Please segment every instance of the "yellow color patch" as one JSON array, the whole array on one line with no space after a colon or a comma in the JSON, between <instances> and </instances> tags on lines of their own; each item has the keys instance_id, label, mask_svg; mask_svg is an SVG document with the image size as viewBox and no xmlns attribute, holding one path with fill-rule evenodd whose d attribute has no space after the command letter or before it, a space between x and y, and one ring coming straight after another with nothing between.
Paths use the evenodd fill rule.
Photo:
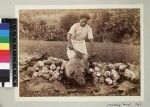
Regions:
<instances>
[{"instance_id":1,"label":"yellow color patch","mask_svg":"<svg viewBox=\"0 0 150 107\"><path fill-rule=\"evenodd\" d=\"M0 43L0 50L9 50L9 43Z\"/></svg>"}]
</instances>

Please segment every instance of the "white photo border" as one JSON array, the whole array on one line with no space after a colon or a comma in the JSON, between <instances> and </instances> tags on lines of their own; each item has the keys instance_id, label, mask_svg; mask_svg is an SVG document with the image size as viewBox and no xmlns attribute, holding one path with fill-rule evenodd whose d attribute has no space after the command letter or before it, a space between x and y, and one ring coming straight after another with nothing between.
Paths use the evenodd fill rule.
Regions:
<instances>
[{"instance_id":1,"label":"white photo border","mask_svg":"<svg viewBox=\"0 0 150 107\"><path fill-rule=\"evenodd\" d=\"M15 100L18 101L85 101L83 102L88 101L144 101L144 22L143 17L144 15L143 6L142 4L138 4L130 5L132 4L124 5L118 4L114 5L114 4L112 5L19 5L15 6L15 15L18 19L18 61L19 59L19 10L23 10L40 9L135 9L140 9L140 44L140 50L141 48L140 55L140 59L141 59L140 63L141 75L140 74L141 85L140 96L85 96L60 96L56 97L52 96L46 97L20 97L19 94L19 62L18 65L18 87L15 88Z\"/></svg>"}]
</instances>

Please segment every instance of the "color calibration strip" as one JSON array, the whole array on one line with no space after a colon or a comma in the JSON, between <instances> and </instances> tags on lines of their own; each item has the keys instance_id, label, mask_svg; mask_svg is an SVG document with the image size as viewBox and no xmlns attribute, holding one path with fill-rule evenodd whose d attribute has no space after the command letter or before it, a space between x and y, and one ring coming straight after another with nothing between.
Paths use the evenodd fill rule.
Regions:
<instances>
[{"instance_id":1,"label":"color calibration strip","mask_svg":"<svg viewBox=\"0 0 150 107\"><path fill-rule=\"evenodd\" d=\"M17 57L17 19L15 18L3 18L1 19L0 20L0 87L16 87L18 84L18 74L17 63L18 65L17 60L18 62Z\"/></svg>"},{"instance_id":2,"label":"color calibration strip","mask_svg":"<svg viewBox=\"0 0 150 107\"><path fill-rule=\"evenodd\" d=\"M10 40L9 30L10 26L9 28L9 23L0 23L0 83L1 81L0 86L3 87L4 87L5 83L10 81L10 74L9 76L10 72L10 42L9 44Z\"/></svg>"}]
</instances>

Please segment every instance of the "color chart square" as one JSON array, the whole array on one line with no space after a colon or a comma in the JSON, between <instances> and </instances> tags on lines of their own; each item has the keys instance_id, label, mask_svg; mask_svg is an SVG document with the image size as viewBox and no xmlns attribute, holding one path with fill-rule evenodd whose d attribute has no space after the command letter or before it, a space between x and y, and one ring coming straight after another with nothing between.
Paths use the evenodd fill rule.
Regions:
<instances>
[{"instance_id":1,"label":"color chart square","mask_svg":"<svg viewBox=\"0 0 150 107\"><path fill-rule=\"evenodd\" d=\"M0 83L1 81L3 85L3 82L9 82L10 74L10 37L9 32L10 34L9 29L10 31L9 23L0 23Z\"/></svg>"}]
</instances>

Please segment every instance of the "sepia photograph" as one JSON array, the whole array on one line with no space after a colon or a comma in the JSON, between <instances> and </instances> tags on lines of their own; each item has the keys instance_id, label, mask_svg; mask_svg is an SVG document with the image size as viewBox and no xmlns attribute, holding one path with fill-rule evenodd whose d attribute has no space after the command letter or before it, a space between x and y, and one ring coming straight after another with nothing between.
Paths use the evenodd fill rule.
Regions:
<instances>
[{"instance_id":1,"label":"sepia photograph","mask_svg":"<svg viewBox=\"0 0 150 107\"><path fill-rule=\"evenodd\" d=\"M63 6L57 8L57 6L46 6L46 8L38 8L38 6L28 8L21 8L17 9L19 29L19 66L19 80L18 97L47 97L99 97L108 97L106 96L115 97L120 96L124 97L141 96L143 88L142 75L143 71L142 66L142 33L141 28L142 24L141 11L139 7L135 8L125 7L127 8L115 7L112 8L108 7L102 8L99 6L80 6L65 6L63 9Z\"/></svg>"}]
</instances>

